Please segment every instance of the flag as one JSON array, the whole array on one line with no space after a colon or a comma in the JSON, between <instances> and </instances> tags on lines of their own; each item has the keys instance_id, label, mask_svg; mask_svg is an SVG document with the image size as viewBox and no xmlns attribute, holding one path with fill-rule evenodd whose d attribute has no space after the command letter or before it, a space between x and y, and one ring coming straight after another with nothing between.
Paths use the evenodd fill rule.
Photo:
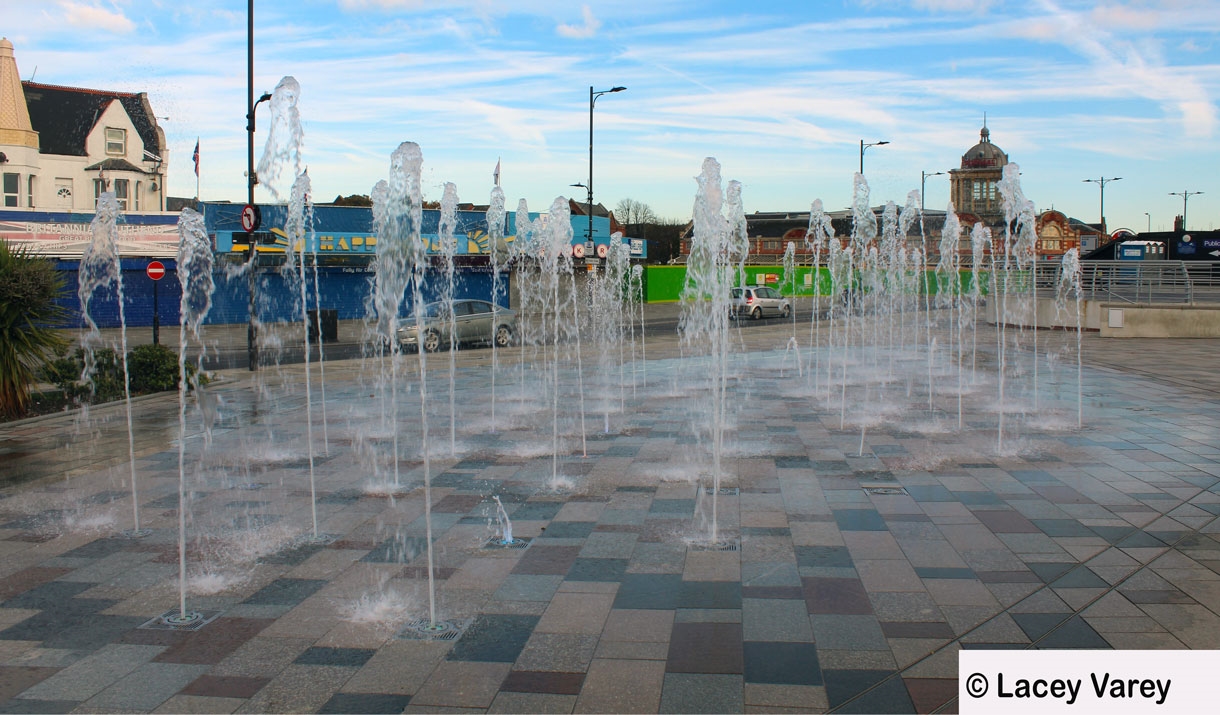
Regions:
<instances>
[{"instance_id":1,"label":"flag","mask_svg":"<svg viewBox=\"0 0 1220 715\"><path fill-rule=\"evenodd\" d=\"M493 173L493 177L495 186L500 186L500 159L498 158L496 167Z\"/></svg>"},{"instance_id":2,"label":"flag","mask_svg":"<svg viewBox=\"0 0 1220 715\"><path fill-rule=\"evenodd\" d=\"M193 154L194 168L196 176L199 177L200 149L200 145L197 137L197 142Z\"/></svg>"}]
</instances>

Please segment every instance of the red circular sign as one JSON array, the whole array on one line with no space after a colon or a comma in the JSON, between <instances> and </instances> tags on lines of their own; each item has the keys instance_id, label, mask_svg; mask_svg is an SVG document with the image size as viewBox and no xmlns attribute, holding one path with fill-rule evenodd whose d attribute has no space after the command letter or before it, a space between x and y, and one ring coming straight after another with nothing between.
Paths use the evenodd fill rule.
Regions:
<instances>
[{"instance_id":1,"label":"red circular sign","mask_svg":"<svg viewBox=\"0 0 1220 715\"><path fill-rule=\"evenodd\" d=\"M160 280L165 275L166 271L165 266L159 261L153 261L148 264L146 271L149 278L155 281Z\"/></svg>"},{"instance_id":2,"label":"red circular sign","mask_svg":"<svg viewBox=\"0 0 1220 715\"><path fill-rule=\"evenodd\" d=\"M243 207L241 214L241 224L244 231L248 233L255 231L261 226L261 212L258 206L253 204L248 204Z\"/></svg>"}]
</instances>

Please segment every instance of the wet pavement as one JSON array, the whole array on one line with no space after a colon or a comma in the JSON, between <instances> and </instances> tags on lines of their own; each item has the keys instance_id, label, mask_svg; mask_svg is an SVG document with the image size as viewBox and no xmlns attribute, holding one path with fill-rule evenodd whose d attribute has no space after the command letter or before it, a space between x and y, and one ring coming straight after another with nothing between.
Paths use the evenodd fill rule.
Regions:
<instances>
[{"instance_id":1,"label":"wet pavement","mask_svg":"<svg viewBox=\"0 0 1220 715\"><path fill-rule=\"evenodd\" d=\"M133 405L138 511L146 536L135 538L125 413L120 405L0 425L0 623L0 712L956 712L958 652L969 648L1212 649L1220 647L1220 466L1215 340L1106 341L1084 336L1081 429L1077 429L1074 335L1039 335L1051 354L1030 408L1005 414L1008 433L1001 436L994 392L994 331L979 327L980 354L967 387L948 379L929 397L919 375L945 369L886 354L845 371L831 348L812 357L790 352L792 331L807 342L811 326L770 323L736 328L720 487L712 480L705 365L674 337L650 335L633 359L618 360L586 345L580 382L567 373L551 398L539 352L518 348L498 351L496 416L491 416L490 349L457 355L451 401L447 356L429 357L427 452L413 357L396 367L370 359L326 362L324 405L318 365L312 374L312 461L302 366L224 371L186 411L181 462L177 396L140 397ZM179 612L179 477L186 486L187 610L201 615L190 627L169 627L159 617ZM498 543L497 503L512 521L514 549ZM431 527L435 599L428 598L428 521ZM1033 378L1026 370L1007 386L1013 396ZM887 371L891 377L868 383L856 374ZM584 429L573 397L584 386ZM957 391L967 405L958 429ZM397 391L382 378L399 370ZM709 535L713 500L718 532Z\"/></svg>"}]
</instances>

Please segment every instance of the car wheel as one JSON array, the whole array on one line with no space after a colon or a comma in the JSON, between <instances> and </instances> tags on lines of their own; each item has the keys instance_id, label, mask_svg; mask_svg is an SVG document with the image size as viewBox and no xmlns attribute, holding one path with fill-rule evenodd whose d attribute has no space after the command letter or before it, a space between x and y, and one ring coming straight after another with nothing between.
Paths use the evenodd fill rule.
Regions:
<instances>
[{"instance_id":1,"label":"car wheel","mask_svg":"<svg viewBox=\"0 0 1220 715\"><path fill-rule=\"evenodd\" d=\"M754 320L758 320L762 318L762 311L761 307L755 307L751 313L751 318Z\"/></svg>"},{"instance_id":2,"label":"car wheel","mask_svg":"<svg viewBox=\"0 0 1220 715\"><path fill-rule=\"evenodd\" d=\"M789 305L786 304L781 307L781 317L785 319L789 317L791 313L791 309Z\"/></svg>"},{"instance_id":3,"label":"car wheel","mask_svg":"<svg viewBox=\"0 0 1220 715\"><path fill-rule=\"evenodd\" d=\"M513 336L511 328L506 325L501 325L496 329L495 336L495 343L497 347L507 347L511 345Z\"/></svg>"},{"instance_id":4,"label":"car wheel","mask_svg":"<svg viewBox=\"0 0 1220 715\"><path fill-rule=\"evenodd\" d=\"M428 352L434 352L438 350L440 346L440 334L434 331L429 331L425 333L422 344L424 349Z\"/></svg>"}]
</instances>

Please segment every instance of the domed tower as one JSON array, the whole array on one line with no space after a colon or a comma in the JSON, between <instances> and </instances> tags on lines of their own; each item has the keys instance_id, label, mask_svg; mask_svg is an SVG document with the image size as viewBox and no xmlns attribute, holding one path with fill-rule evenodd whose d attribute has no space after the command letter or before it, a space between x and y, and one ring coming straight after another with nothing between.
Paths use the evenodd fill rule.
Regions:
<instances>
[{"instance_id":1,"label":"domed tower","mask_svg":"<svg viewBox=\"0 0 1220 715\"><path fill-rule=\"evenodd\" d=\"M959 214L970 213L980 218L987 225L1003 224L1003 209L997 186L1002 177L1003 167L1009 162L1008 155L1000 148L991 142L989 130L985 124L980 133L980 141L962 156L960 168L950 170L951 198L954 208Z\"/></svg>"}]
</instances>

